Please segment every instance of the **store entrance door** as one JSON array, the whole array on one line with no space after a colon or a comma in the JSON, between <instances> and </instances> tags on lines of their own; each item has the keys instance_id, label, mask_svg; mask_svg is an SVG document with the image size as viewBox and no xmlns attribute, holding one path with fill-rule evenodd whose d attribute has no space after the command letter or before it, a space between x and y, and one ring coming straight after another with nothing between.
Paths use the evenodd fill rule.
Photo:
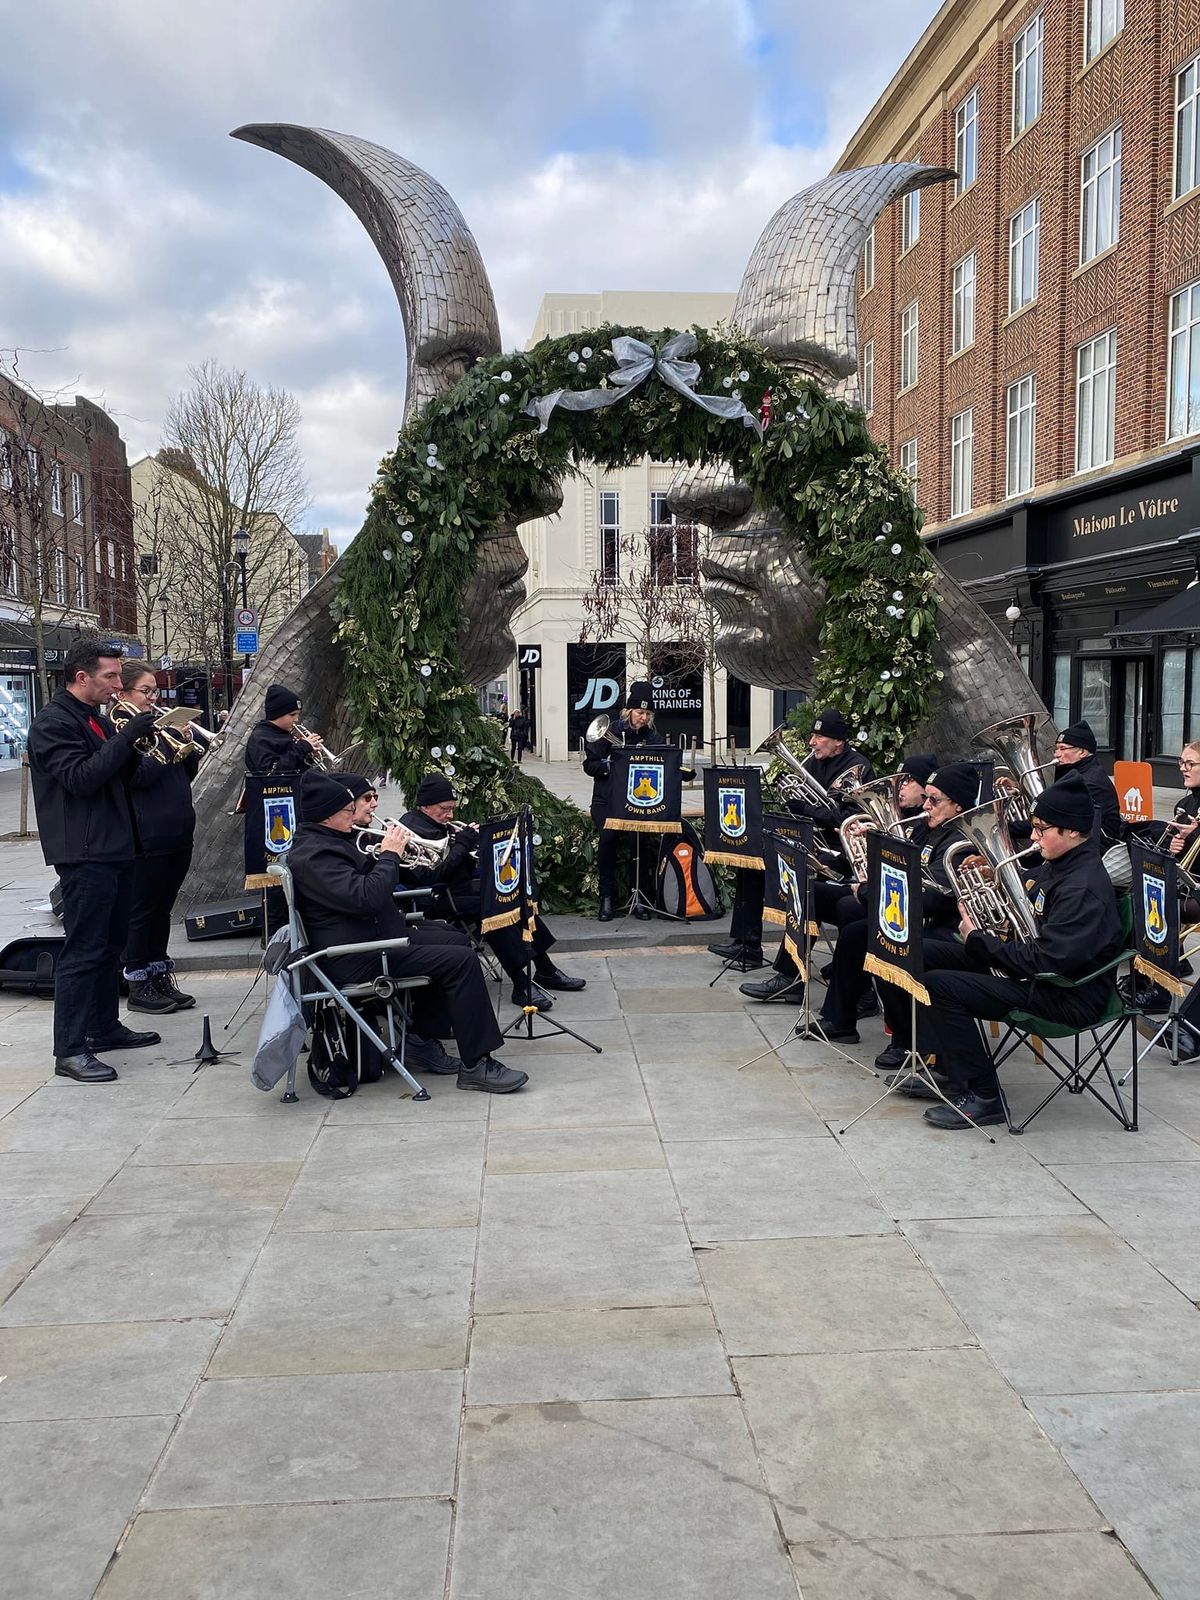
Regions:
<instances>
[{"instance_id":1,"label":"store entrance door","mask_svg":"<svg viewBox=\"0 0 1200 1600\"><path fill-rule=\"evenodd\" d=\"M1116 758L1120 760L1139 761L1149 756L1150 748L1148 736L1147 691L1149 676L1149 660L1143 657L1128 658L1122 662L1122 706Z\"/></svg>"},{"instance_id":2,"label":"store entrance door","mask_svg":"<svg viewBox=\"0 0 1200 1600\"><path fill-rule=\"evenodd\" d=\"M1149 655L1107 656L1082 659L1079 664L1078 697L1078 716L1089 723L1096 737L1099 754L1107 761L1116 760L1138 761L1148 759L1150 752L1152 659Z\"/></svg>"}]
</instances>

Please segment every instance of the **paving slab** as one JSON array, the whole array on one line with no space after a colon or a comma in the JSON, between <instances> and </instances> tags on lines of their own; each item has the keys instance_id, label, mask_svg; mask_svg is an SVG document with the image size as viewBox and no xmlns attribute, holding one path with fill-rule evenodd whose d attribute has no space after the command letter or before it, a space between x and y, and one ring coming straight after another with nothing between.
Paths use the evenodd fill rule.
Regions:
<instances>
[{"instance_id":1,"label":"paving slab","mask_svg":"<svg viewBox=\"0 0 1200 1600\"><path fill-rule=\"evenodd\" d=\"M1195 1246L1200 1225L1200 1169L1189 1162L1165 1161L1134 1166L1113 1163L1065 1164L1052 1167L1054 1175L1190 1299L1200 1299L1200 1255Z\"/></svg>"},{"instance_id":2,"label":"paving slab","mask_svg":"<svg viewBox=\"0 0 1200 1600\"><path fill-rule=\"evenodd\" d=\"M0 1547L4 1552L3 1588L15 1600L72 1600L93 1594L134 1505L161 1452L176 1419L172 1416L6 1423L0 1425Z\"/></svg>"},{"instance_id":3,"label":"paving slab","mask_svg":"<svg viewBox=\"0 0 1200 1600\"><path fill-rule=\"evenodd\" d=\"M568 1171L648 1169L665 1168L666 1163L656 1131L648 1125L519 1130L493 1130L488 1137L487 1173L489 1177L506 1174Z\"/></svg>"},{"instance_id":4,"label":"paving slab","mask_svg":"<svg viewBox=\"0 0 1200 1600\"><path fill-rule=\"evenodd\" d=\"M1140 1103L1137 1131L1128 1132L1114 1119L1076 1097L1068 1100L1065 1094L1058 1098L1065 1103L1064 1114L1057 1114L1059 1101L1054 1102L1054 1116L1039 1116L1020 1138L1025 1151L1053 1170L1059 1164L1103 1165L1114 1164L1155 1164L1165 1162L1200 1162L1200 1141L1179 1130ZM1019 1118L1016 1106L1012 1113Z\"/></svg>"},{"instance_id":5,"label":"paving slab","mask_svg":"<svg viewBox=\"0 0 1200 1600\"><path fill-rule=\"evenodd\" d=\"M86 1203L87 1195L70 1196L36 1196L30 1199L8 1198L3 1203L2 1209L4 1220L3 1233L0 1237L0 1300L15 1290L57 1241L67 1232Z\"/></svg>"},{"instance_id":6,"label":"paving slab","mask_svg":"<svg viewBox=\"0 0 1200 1600\"><path fill-rule=\"evenodd\" d=\"M485 1218L501 1227L507 1218L539 1218L565 1228L595 1224L608 1227L618 1234L655 1225L678 1226L680 1211L669 1173L661 1170L604 1171L600 1170L489 1176L486 1188Z\"/></svg>"},{"instance_id":7,"label":"paving slab","mask_svg":"<svg viewBox=\"0 0 1200 1600\"><path fill-rule=\"evenodd\" d=\"M624 1022L640 1064L730 1060L738 1064L764 1049L763 1035L744 1011L706 1018L702 1025L691 1011L659 1014L626 1013ZM779 1032L785 1032L786 1022Z\"/></svg>"},{"instance_id":8,"label":"paving slab","mask_svg":"<svg viewBox=\"0 0 1200 1600\"><path fill-rule=\"evenodd\" d=\"M639 1224L617 1230L603 1221L565 1227L552 1220L498 1215L489 1209L480 1231L475 1304L476 1314L523 1311L593 1309L691 1304L704 1301L704 1292L683 1223Z\"/></svg>"},{"instance_id":9,"label":"paving slab","mask_svg":"<svg viewBox=\"0 0 1200 1600\"><path fill-rule=\"evenodd\" d=\"M0 1326L90 1322L130 1322L219 1317L228 1314L273 1220L269 1215L243 1214L224 1220L175 1214L79 1218L0 1310Z\"/></svg>"},{"instance_id":10,"label":"paving slab","mask_svg":"<svg viewBox=\"0 0 1200 1600\"><path fill-rule=\"evenodd\" d=\"M61 1080L43 1086L0 1121L0 1151L30 1151L52 1153L91 1150L101 1146L127 1157L148 1135L166 1110L161 1100L152 1105L121 1094L121 1085L67 1085Z\"/></svg>"},{"instance_id":11,"label":"paving slab","mask_svg":"<svg viewBox=\"0 0 1200 1600\"><path fill-rule=\"evenodd\" d=\"M267 1243L251 1274L212 1364L213 1377L369 1372L464 1367L476 1236L473 1228L407 1228L390 1232L276 1233Z\"/></svg>"},{"instance_id":12,"label":"paving slab","mask_svg":"<svg viewBox=\"0 0 1200 1600\"><path fill-rule=\"evenodd\" d=\"M736 992L718 986L714 988L681 986L673 987L656 985L652 988L629 988L620 995L621 1008L626 1013L643 1015L678 1014L685 1011L694 1016L741 1013L745 1000Z\"/></svg>"},{"instance_id":13,"label":"paving slab","mask_svg":"<svg viewBox=\"0 0 1200 1600\"><path fill-rule=\"evenodd\" d=\"M510 1405L557 1401L626 1400L673 1396L730 1394L734 1391L728 1364L711 1312L704 1306L481 1316L474 1323L467 1397L469 1405Z\"/></svg>"},{"instance_id":14,"label":"paving slab","mask_svg":"<svg viewBox=\"0 0 1200 1600\"><path fill-rule=\"evenodd\" d=\"M800 1354L811 1352L890 1350L952 1346L973 1342L973 1335L956 1313L943 1291L904 1238L870 1236L725 1242L700 1251L696 1257L726 1348L734 1355Z\"/></svg>"},{"instance_id":15,"label":"paving slab","mask_svg":"<svg viewBox=\"0 0 1200 1600\"><path fill-rule=\"evenodd\" d=\"M0 1199L47 1197L90 1197L101 1189L123 1165L128 1153L127 1147L108 1147L100 1145L90 1150L46 1151L12 1151L0 1153Z\"/></svg>"},{"instance_id":16,"label":"paving slab","mask_svg":"<svg viewBox=\"0 0 1200 1600\"><path fill-rule=\"evenodd\" d=\"M364 1600L429 1600L443 1591L450 1535L451 1507L447 1501L396 1500L320 1505L231 1507L142 1513L99 1590L97 1600L143 1600L152 1595L175 1600L248 1600L296 1600L297 1596L341 1596Z\"/></svg>"},{"instance_id":17,"label":"paving slab","mask_svg":"<svg viewBox=\"0 0 1200 1600\"><path fill-rule=\"evenodd\" d=\"M892 1233L893 1226L842 1149L830 1138L686 1141L664 1146L691 1239L698 1241Z\"/></svg>"},{"instance_id":18,"label":"paving slab","mask_svg":"<svg viewBox=\"0 0 1200 1600\"><path fill-rule=\"evenodd\" d=\"M234 1116L171 1119L164 1121L143 1140L134 1160L141 1165L170 1165L293 1162L303 1161L320 1126L310 1118L288 1116L289 1107L280 1106L280 1118L272 1120Z\"/></svg>"},{"instance_id":19,"label":"paving slab","mask_svg":"<svg viewBox=\"0 0 1200 1600\"><path fill-rule=\"evenodd\" d=\"M1062 1460L981 1350L948 1350L734 1358L734 1370L786 1537L789 1542L1098 1528L1101 1518Z\"/></svg>"},{"instance_id":20,"label":"paving slab","mask_svg":"<svg viewBox=\"0 0 1200 1600\"><path fill-rule=\"evenodd\" d=\"M453 1490L462 1393L462 1372L426 1372L225 1379L203 1383L173 1438L146 1498L147 1508L287 1503L447 1495Z\"/></svg>"},{"instance_id":21,"label":"paving slab","mask_svg":"<svg viewBox=\"0 0 1200 1600\"><path fill-rule=\"evenodd\" d=\"M143 1215L168 1212L222 1216L242 1212L266 1212L273 1216L284 1203L300 1169L300 1162L250 1163L156 1166L126 1165L87 1207L87 1215Z\"/></svg>"},{"instance_id":22,"label":"paving slab","mask_svg":"<svg viewBox=\"0 0 1200 1600\"><path fill-rule=\"evenodd\" d=\"M645 1068L646 1093L662 1138L667 1141L752 1138L829 1138L828 1130L774 1056L741 1070L732 1062L697 1061Z\"/></svg>"},{"instance_id":23,"label":"paving slab","mask_svg":"<svg viewBox=\"0 0 1200 1600\"><path fill-rule=\"evenodd\" d=\"M459 1137L386 1140L386 1127L339 1131L323 1138L306 1164L280 1216L280 1229L303 1232L473 1226L478 1220L484 1154L482 1141L472 1133Z\"/></svg>"},{"instance_id":24,"label":"paving slab","mask_svg":"<svg viewBox=\"0 0 1200 1600\"><path fill-rule=\"evenodd\" d=\"M1034 1413L1164 1600L1195 1600L1200 1584L1200 1393L1182 1394L1102 1394L1047 1397L1031 1402Z\"/></svg>"},{"instance_id":25,"label":"paving slab","mask_svg":"<svg viewBox=\"0 0 1200 1600\"><path fill-rule=\"evenodd\" d=\"M331 1129L339 1127L356 1127L385 1122L407 1129L414 1138L428 1134L443 1137L447 1124L483 1129L488 1121L492 1097L480 1092L459 1091L454 1076L417 1075L431 1099L417 1104L395 1074L375 1083L364 1085L349 1099L322 1102L327 1107L326 1126ZM446 1041L447 1048L453 1053L453 1041ZM301 1093L309 1092L306 1081L301 1087ZM514 1064L506 1050L504 1060Z\"/></svg>"},{"instance_id":26,"label":"paving slab","mask_svg":"<svg viewBox=\"0 0 1200 1600\"><path fill-rule=\"evenodd\" d=\"M204 1370L223 1327L216 1319L127 1324L111 1323L0 1328L0 1422L131 1416L161 1416L180 1412Z\"/></svg>"},{"instance_id":27,"label":"paving slab","mask_svg":"<svg viewBox=\"0 0 1200 1600\"><path fill-rule=\"evenodd\" d=\"M1009 1219L1001 1226L986 1221L909 1224L905 1232L994 1361L1022 1394L1200 1387L1200 1328L1195 1307L1122 1241L1092 1217L1077 1220Z\"/></svg>"},{"instance_id":28,"label":"paving slab","mask_svg":"<svg viewBox=\"0 0 1200 1600\"><path fill-rule=\"evenodd\" d=\"M1097 1533L1032 1534L852 1541L832 1540L792 1546L792 1558L804 1600L938 1600L1101 1600L1154 1600L1155 1593L1119 1544L1108 1535Z\"/></svg>"},{"instance_id":29,"label":"paving slab","mask_svg":"<svg viewBox=\"0 0 1200 1600\"><path fill-rule=\"evenodd\" d=\"M601 1056L547 1052L532 1052L520 1065L529 1072L536 1093L530 1097L528 1088L519 1094L496 1097L491 1107L490 1126L494 1130L513 1128L599 1128L615 1124L651 1123L651 1115L639 1070L631 1051L606 1052Z\"/></svg>"},{"instance_id":30,"label":"paving slab","mask_svg":"<svg viewBox=\"0 0 1200 1600\"><path fill-rule=\"evenodd\" d=\"M521 1595L524 1600L562 1600L562 1596L688 1596L690 1600L796 1600L794 1579L778 1536L737 1400L695 1398L604 1403L562 1403L506 1409L474 1408L467 1411L451 1591L454 1600Z\"/></svg>"}]
</instances>

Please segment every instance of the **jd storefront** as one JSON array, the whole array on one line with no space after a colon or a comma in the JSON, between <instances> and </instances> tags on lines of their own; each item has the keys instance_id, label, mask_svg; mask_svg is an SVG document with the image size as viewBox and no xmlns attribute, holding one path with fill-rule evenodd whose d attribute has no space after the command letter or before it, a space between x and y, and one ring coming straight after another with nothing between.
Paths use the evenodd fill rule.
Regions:
<instances>
[{"instance_id":1,"label":"jd storefront","mask_svg":"<svg viewBox=\"0 0 1200 1600\"><path fill-rule=\"evenodd\" d=\"M1182 740L1200 735L1200 587L1190 590L1200 552L1200 447L1194 446L1075 487L1007 507L934 534L929 539L940 563L972 594L1011 642L1059 728L1084 717L1094 728L1102 760L1151 760L1157 785L1177 783L1176 761Z\"/></svg>"}]
</instances>

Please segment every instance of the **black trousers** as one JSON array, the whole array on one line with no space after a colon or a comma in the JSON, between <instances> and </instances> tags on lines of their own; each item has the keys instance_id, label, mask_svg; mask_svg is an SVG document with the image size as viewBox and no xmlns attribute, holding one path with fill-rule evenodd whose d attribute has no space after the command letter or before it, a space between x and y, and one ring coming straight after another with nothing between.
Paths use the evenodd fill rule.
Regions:
<instances>
[{"instance_id":1,"label":"black trousers","mask_svg":"<svg viewBox=\"0 0 1200 1600\"><path fill-rule=\"evenodd\" d=\"M409 931L410 947L387 952L389 972L396 977L427 976L432 980L430 986L413 993L413 1020L416 1031L425 1038L453 1035L461 1059L469 1065L502 1046L503 1038L493 1012L483 972L467 935L438 923L413 924ZM342 958L330 964L329 975L339 986L370 980L382 971L382 955L376 952Z\"/></svg>"},{"instance_id":2,"label":"black trousers","mask_svg":"<svg viewBox=\"0 0 1200 1600\"><path fill-rule=\"evenodd\" d=\"M842 899L837 909L839 932L835 943L831 977L821 1012L822 1021L837 1031L853 1031L857 1021L857 1003L870 982L864 971L868 928L865 904L855 896Z\"/></svg>"},{"instance_id":3,"label":"black trousers","mask_svg":"<svg viewBox=\"0 0 1200 1600\"><path fill-rule=\"evenodd\" d=\"M766 872L744 868L736 871L730 930L731 941L753 947L761 947L763 935L763 914Z\"/></svg>"},{"instance_id":4,"label":"black trousers","mask_svg":"<svg viewBox=\"0 0 1200 1600\"><path fill-rule=\"evenodd\" d=\"M167 961L172 909L191 862L192 846L190 841L187 846L171 853L139 857L134 864L132 901L124 957L126 971L143 970L150 964Z\"/></svg>"},{"instance_id":5,"label":"black trousers","mask_svg":"<svg viewBox=\"0 0 1200 1600\"><path fill-rule=\"evenodd\" d=\"M57 1058L83 1053L88 1036L100 1038L112 1033L118 1023L121 956L127 937L135 864L132 860L116 863L79 863L57 866L63 897L64 948L55 970L54 1053Z\"/></svg>"},{"instance_id":6,"label":"black trousers","mask_svg":"<svg viewBox=\"0 0 1200 1600\"><path fill-rule=\"evenodd\" d=\"M469 879L460 886L438 892L425 914L434 917L446 914L455 915L478 931L481 919L482 905L477 879ZM482 936L513 983L523 981L528 947L519 924L492 931ZM534 966L544 972L554 966L547 953L557 941L539 915L534 924L532 947Z\"/></svg>"},{"instance_id":7,"label":"black trousers","mask_svg":"<svg viewBox=\"0 0 1200 1600\"><path fill-rule=\"evenodd\" d=\"M592 805L590 814L598 833L597 859L600 898L615 899L617 863L623 845L628 845L636 852L640 852L640 871L642 892L652 904L656 898L656 876L658 840L656 835L653 851L644 841L647 836L640 832L604 828L606 806Z\"/></svg>"},{"instance_id":8,"label":"black trousers","mask_svg":"<svg viewBox=\"0 0 1200 1600\"><path fill-rule=\"evenodd\" d=\"M866 914L853 890L853 886L831 883L823 879L811 883L811 902L814 921L841 927L856 922ZM773 966L777 972L797 976L796 965L781 942Z\"/></svg>"},{"instance_id":9,"label":"black trousers","mask_svg":"<svg viewBox=\"0 0 1200 1600\"><path fill-rule=\"evenodd\" d=\"M924 1054L936 1054L938 1071L951 1078L960 1089L969 1089L989 1099L998 1093L998 1079L975 1019L1001 1020L1010 1010L1030 1004L1030 982L997 975L967 953L965 945L950 937L927 936L924 942L925 986L932 1002L929 1007L917 1004L917 1048ZM1105 998L1085 997L1075 992L1041 984L1033 989L1032 1006L1046 1019L1083 1027L1096 1020L1103 1009ZM907 993L886 982L880 987L890 995L884 1007L897 1044L911 1049L911 1004Z\"/></svg>"}]
</instances>

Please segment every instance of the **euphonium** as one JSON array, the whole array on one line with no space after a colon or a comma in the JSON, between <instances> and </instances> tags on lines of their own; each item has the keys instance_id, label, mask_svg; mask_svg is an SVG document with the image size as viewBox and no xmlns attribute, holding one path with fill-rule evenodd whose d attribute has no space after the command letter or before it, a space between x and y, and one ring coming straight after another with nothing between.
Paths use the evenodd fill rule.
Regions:
<instances>
[{"instance_id":1,"label":"euphonium","mask_svg":"<svg viewBox=\"0 0 1200 1600\"><path fill-rule=\"evenodd\" d=\"M861 765L851 766L835 780L831 790L826 790L788 747L784 740L785 725L781 724L772 731L756 750L755 754L769 754L789 768L789 772L779 778L777 786L785 797L804 801L811 806L836 809L835 795L843 795L861 782L863 769Z\"/></svg>"},{"instance_id":2,"label":"euphonium","mask_svg":"<svg viewBox=\"0 0 1200 1600\"><path fill-rule=\"evenodd\" d=\"M965 838L950 845L943 858L943 867L951 890L964 905L972 922L981 930L1002 939L1033 940L1038 936L1038 922L1025 890L1023 875L1018 865L1021 859L1038 853L1036 845L1017 852L1007 829L1004 801L999 797L955 819Z\"/></svg>"},{"instance_id":3,"label":"euphonium","mask_svg":"<svg viewBox=\"0 0 1200 1600\"><path fill-rule=\"evenodd\" d=\"M427 840L412 834L399 858L401 865L414 866L437 866L442 862L451 845L450 835L438 840ZM393 819L383 819L368 826L355 828L355 843L359 853L377 856L385 833L389 828L404 825Z\"/></svg>"},{"instance_id":4,"label":"euphonium","mask_svg":"<svg viewBox=\"0 0 1200 1600\"><path fill-rule=\"evenodd\" d=\"M851 865L854 881L860 883L867 879L867 848L865 834L869 832L889 833L897 836L924 816L923 812L914 817L905 818L901 814L899 802L901 772L848 789L844 797L847 802L859 806L865 815L854 815L846 819L838 829L843 850Z\"/></svg>"},{"instance_id":5,"label":"euphonium","mask_svg":"<svg viewBox=\"0 0 1200 1600\"><path fill-rule=\"evenodd\" d=\"M1005 797L1009 817L1028 820L1030 806L1046 786L1041 774L1045 769L1054 765L1053 760L1039 763L1036 736L1039 726L1039 716L1035 713L1027 713L986 727L973 736L972 745L992 749L999 753L1015 787Z\"/></svg>"}]
</instances>

